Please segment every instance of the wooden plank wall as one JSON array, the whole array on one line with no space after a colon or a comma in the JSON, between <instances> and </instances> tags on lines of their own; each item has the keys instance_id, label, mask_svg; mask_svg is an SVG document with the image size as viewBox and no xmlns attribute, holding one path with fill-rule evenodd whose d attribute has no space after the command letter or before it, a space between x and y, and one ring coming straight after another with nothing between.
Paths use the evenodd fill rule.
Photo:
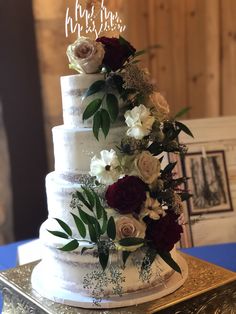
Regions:
<instances>
[{"instance_id":1,"label":"wooden plank wall","mask_svg":"<svg viewBox=\"0 0 236 314\"><path fill-rule=\"evenodd\" d=\"M186 105L192 108L187 118L199 118L226 115L236 115L236 0L230 0L105 0L106 4L114 10L118 10L122 14L127 25L126 36L138 50L158 43L162 45L160 49L153 50L144 57L143 65L147 66L160 91L165 95L174 113ZM72 38L65 38L64 31L64 23L66 6L73 6L76 0L33 0L41 74L42 90L44 101L46 131L49 148L49 158L52 164L51 126L61 123L61 100L59 82L59 76L71 73L68 69L65 51Z\"/></svg>"}]
</instances>

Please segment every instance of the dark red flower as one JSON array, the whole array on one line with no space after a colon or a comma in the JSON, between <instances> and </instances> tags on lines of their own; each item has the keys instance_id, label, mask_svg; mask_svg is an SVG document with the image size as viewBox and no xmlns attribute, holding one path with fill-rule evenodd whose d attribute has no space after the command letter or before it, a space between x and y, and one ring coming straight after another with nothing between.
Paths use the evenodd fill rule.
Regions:
<instances>
[{"instance_id":1,"label":"dark red flower","mask_svg":"<svg viewBox=\"0 0 236 314\"><path fill-rule=\"evenodd\" d=\"M125 176L124 178L120 179L115 183L109 186L106 193L105 197L109 206L113 208L118 210L120 214L139 213L141 208L142 203L146 200L146 190L145 192L146 185L142 180L137 177L133 176Z\"/></svg>"},{"instance_id":2,"label":"dark red flower","mask_svg":"<svg viewBox=\"0 0 236 314\"><path fill-rule=\"evenodd\" d=\"M127 41L126 40L112 37L112 38L105 37L101 37L96 40L97 42L101 42L104 46L105 51L105 55L103 61L104 66L108 67L113 71L120 69L123 65L128 59L128 58L136 52L136 49Z\"/></svg>"},{"instance_id":3,"label":"dark red flower","mask_svg":"<svg viewBox=\"0 0 236 314\"><path fill-rule=\"evenodd\" d=\"M165 216L158 220L153 220L149 218L145 218L145 222L147 223L146 235L146 239L151 241L150 246L162 252L168 252L172 250L174 246L174 244L178 242L180 240L181 234L183 231L182 226L178 224L178 216L172 212L168 212Z\"/></svg>"}]
</instances>

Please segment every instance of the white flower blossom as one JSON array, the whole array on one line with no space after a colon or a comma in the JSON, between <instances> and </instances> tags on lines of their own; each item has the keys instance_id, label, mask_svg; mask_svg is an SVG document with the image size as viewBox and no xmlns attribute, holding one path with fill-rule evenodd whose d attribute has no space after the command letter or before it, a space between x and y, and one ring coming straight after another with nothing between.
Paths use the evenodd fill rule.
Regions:
<instances>
[{"instance_id":1,"label":"white flower blossom","mask_svg":"<svg viewBox=\"0 0 236 314\"><path fill-rule=\"evenodd\" d=\"M140 214L140 218L142 218L142 219L147 216L152 219L154 220L158 220L166 215L165 210L158 201L159 200L151 198L149 193L147 193L147 197Z\"/></svg>"},{"instance_id":2,"label":"white flower blossom","mask_svg":"<svg viewBox=\"0 0 236 314\"><path fill-rule=\"evenodd\" d=\"M154 124L155 119L151 114L150 110L143 105L140 105L135 107L131 110L126 111L125 115L126 123L129 128L127 131L127 135L136 139L139 140L143 139L146 136L150 134L152 128L153 122Z\"/></svg>"},{"instance_id":3,"label":"white flower blossom","mask_svg":"<svg viewBox=\"0 0 236 314\"><path fill-rule=\"evenodd\" d=\"M98 156L94 156L91 160L90 169L90 174L91 176L95 176L100 183L107 185L109 185L115 182L121 177L120 166L118 157L116 153L112 148L110 151L104 150L100 152L101 159L96 157Z\"/></svg>"}]
</instances>

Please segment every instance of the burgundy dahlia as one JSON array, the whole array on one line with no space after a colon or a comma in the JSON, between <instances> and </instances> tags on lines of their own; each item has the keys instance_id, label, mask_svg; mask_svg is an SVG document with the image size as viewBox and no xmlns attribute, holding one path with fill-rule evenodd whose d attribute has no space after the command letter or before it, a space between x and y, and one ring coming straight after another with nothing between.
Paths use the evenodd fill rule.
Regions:
<instances>
[{"instance_id":1,"label":"burgundy dahlia","mask_svg":"<svg viewBox=\"0 0 236 314\"><path fill-rule=\"evenodd\" d=\"M145 192L146 185L142 180L137 177L133 176L125 176L124 178L120 179L115 183L109 186L106 193L105 197L109 206L117 210L121 214L136 213L140 213L141 206L146 199L146 190Z\"/></svg>"},{"instance_id":2,"label":"burgundy dahlia","mask_svg":"<svg viewBox=\"0 0 236 314\"><path fill-rule=\"evenodd\" d=\"M178 242L180 240L181 234L183 231L182 227L178 222L178 216L172 212L168 212L165 216L158 220L153 220L149 218L145 218L145 222L147 223L146 235L146 239L151 241L150 246L162 252L168 252L172 250L174 246L174 244Z\"/></svg>"},{"instance_id":3,"label":"burgundy dahlia","mask_svg":"<svg viewBox=\"0 0 236 314\"><path fill-rule=\"evenodd\" d=\"M128 59L128 58L136 52L136 49L127 41L126 40L112 37L112 38L105 37L101 37L96 40L97 42L101 42L104 46L105 51L105 55L103 60L103 64L108 67L113 71L120 69L123 65Z\"/></svg>"}]
</instances>

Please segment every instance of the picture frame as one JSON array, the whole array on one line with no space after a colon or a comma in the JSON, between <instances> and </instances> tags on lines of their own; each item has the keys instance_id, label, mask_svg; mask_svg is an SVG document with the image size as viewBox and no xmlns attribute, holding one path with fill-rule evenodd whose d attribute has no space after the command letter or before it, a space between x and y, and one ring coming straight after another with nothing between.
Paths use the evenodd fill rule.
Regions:
<instances>
[{"instance_id":1,"label":"picture frame","mask_svg":"<svg viewBox=\"0 0 236 314\"><path fill-rule=\"evenodd\" d=\"M176 176L185 176L190 177L184 188L195 194L191 181L192 174L190 170L191 164L191 159L199 161L209 159L211 163L217 161L218 167L221 174L217 175L223 179L223 189L227 199L224 203L221 199L220 204L211 206L210 200L207 207L205 199L205 206L195 206L193 198L184 203L184 209L185 223L183 226L184 231L180 243L180 247L187 247L216 244L221 243L236 242L236 117L223 117L199 119L183 121L193 133L194 139L181 132L179 137L179 141L187 145L188 151L184 159L180 155L170 154L169 161L178 161L175 168ZM200 185L199 180L197 180L197 184ZM213 181L217 179L213 176ZM204 176L201 174L201 178Z\"/></svg>"},{"instance_id":2,"label":"picture frame","mask_svg":"<svg viewBox=\"0 0 236 314\"><path fill-rule=\"evenodd\" d=\"M190 216L195 215L218 213L228 211L233 211L230 188L229 187L229 182L224 150L218 150L214 151L202 151L186 154L184 160L184 170L186 177L190 178L187 184L189 189L193 195L188 202Z\"/></svg>"}]
</instances>

